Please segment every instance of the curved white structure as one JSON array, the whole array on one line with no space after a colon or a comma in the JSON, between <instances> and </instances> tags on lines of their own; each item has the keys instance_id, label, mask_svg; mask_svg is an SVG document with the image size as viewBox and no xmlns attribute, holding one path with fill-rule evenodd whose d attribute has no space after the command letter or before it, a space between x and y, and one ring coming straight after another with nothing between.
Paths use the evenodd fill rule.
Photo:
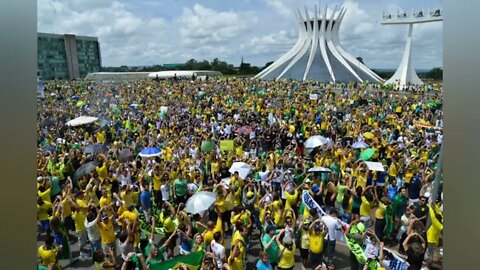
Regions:
<instances>
[{"instance_id":1,"label":"curved white structure","mask_svg":"<svg viewBox=\"0 0 480 270\"><path fill-rule=\"evenodd\" d=\"M337 11L337 7L335 7L331 15L327 16L328 5L324 10L319 11L315 5L315 10L312 18L305 7L305 17L304 18L298 9L295 14L299 28L299 35L296 43L286 54L282 55L279 59L255 76L255 78L268 80L273 79L287 78L301 81L310 80L325 82L349 82L353 81L362 82L366 80L377 82L384 82L381 78L358 60L346 52L340 44L338 36L341 22L347 9L343 8Z\"/></svg>"},{"instance_id":2,"label":"curved white structure","mask_svg":"<svg viewBox=\"0 0 480 270\"><path fill-rule=\"evenodd\" d=\"M430 16L427 17L422 10L416 14L412 13L410 17L405 13L397 15L397 18L392 18L392 15L383 15L383 25L394 24L407 24L409 28L407 37L406 44L401 62L398 68L392 77L384 83L388 84L392 84L400 87L404 87L410 85L424 85L423 81L418 76L414 67L411 55L413 24L443 21L441 10L437 8L434 12L430 12Z\"/></svg>"}]
</instances>

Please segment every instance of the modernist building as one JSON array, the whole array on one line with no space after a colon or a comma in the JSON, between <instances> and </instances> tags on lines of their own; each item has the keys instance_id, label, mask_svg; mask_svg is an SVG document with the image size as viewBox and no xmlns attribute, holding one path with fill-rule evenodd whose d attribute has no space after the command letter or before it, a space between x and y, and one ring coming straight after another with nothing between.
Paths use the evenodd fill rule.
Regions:
<instances>
[{"instance_id":1,"label":"modernist building","mask_svg":"<svg viewBox=\"0 0 480 270\"><path fill-rule=\"evenodd\" d=\"M64 79L77 79L84 78L88 73L100 71L101 65L101 56L99 43L97 37L79 36L64 34L66 35L39 33L37 35L37 58L38 72L43 80Z\"/></svg>"},{"instance_id":2,"label":"modernist building","mask_svg":"<svg viewBox=\"0 0 480 270\"><path fill-rule=\"evenodd\" d=\"M313 15L309 14L306 8L304 17L298 9L296 13L299 36L296 44L286 53L256 76L258 78L267 80L284 78L297 80L301 81L310 80L325 82L362 82L366 80L373 82L381 82L382 79L357 59L349 54L341 45L339 41L339 31L342 20L346 12L346 8L341 8L340 10L334 9L331 15L327 16L327 5L324 10L317 11L316 6Z\"/></svg>"}]
</instances>

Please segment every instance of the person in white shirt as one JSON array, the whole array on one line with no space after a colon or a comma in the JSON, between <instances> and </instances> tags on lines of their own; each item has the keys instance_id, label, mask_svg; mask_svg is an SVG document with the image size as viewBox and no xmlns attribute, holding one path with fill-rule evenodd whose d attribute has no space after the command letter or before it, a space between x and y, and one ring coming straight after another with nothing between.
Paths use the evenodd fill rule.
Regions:
<instances>
[{"instance_id":1,"label":"person in white shirt","mask_svg":"<svg viewBox=\"0 0 480 270\"><path fill-rule=\"evenodd\" d=\"M171 188L168 179L168 175L166 174L165 173L162 177L162 184L160 188L162 195L162 201L169 201L170 190Z\"/></svg>"},{"instance_id":2,"label":"person in white shirt","mask_svg":"<svg viewBox=\"0 0 480 270\"><path fill-rule=\"evenodd\" d=\"M102 207L99 211L95 209L95 211L90 210L84 222L84 223L87 233L88 238L91 244L92 250L92 254L97 251L101 250L101 237L100 230L98 226L98 221L99 223L104 208Z\"/></svg>"},{"instance_id":3,"label":"person in white shirt","mask_svg":"<svg viewBox=\"0 0 480 270\"><path fill-rule=\"evenodd\" d=\"M324 248L326 251L326 257L329 262L333 262L333 257L335 252L335 248L337 236L338 231L341 230L341 224L338 218L338 214L337 209L333 208L329 211L328 215L323 216L321 219L322 221L328 229L328 233L326 234L324 244Z\"/></svg>"},{"instance_id":4,"label":"person in white shirt","mask_svg":"<svg viewBox=\"0 0 480 270\"><path fill-rule=\"evenodd\" d=\"M221 244L223 237L221 232L216 232L214 235L214 241L213 239L210 245L211 250L214 254L216 258L217 264L219 270L223 269L223 265L226 261L226 258L225 247Z\"/></svg>"}]
</instances>

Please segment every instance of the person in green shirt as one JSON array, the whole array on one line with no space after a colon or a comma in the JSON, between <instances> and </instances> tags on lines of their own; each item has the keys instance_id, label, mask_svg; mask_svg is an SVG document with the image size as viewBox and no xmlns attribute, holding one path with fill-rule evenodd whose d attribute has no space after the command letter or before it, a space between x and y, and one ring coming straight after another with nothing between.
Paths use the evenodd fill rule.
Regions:
<instances>
[{"instance_id":1,"label":"person in green shirt","mask_svg":"<svg viewBox=\"0 0 480 270\"><path fill-rule=\"evenodd\" d=\"M175 201L178 204L182 203L186 203L186 198L188 183L186 179L184 178L183 173L180 173L178 178L174 180L173 190Z\"/></svg>"},{"instance_id":2,"label":"person in green shirt","mask_svg":"<svg viewBox=\"0 0 480 270\"><path fill-rule=\"evenodd\" d=\"M146 258L147 256L146 263L149 267L149 269L153 269L154 266L164 261L165 261L164 252L165 254L165 248L171 243L174 238L176 234L172 233L168 238L164 238L159 242L164 244L154 244L154 240L156 223L156 219L152 216L152 223L150 236L149 241L143 253Z\"/></svg>"},{"instance_id":3,"label":"person in green shirt","mask_svg":"<svg viewBox=\"0 0 480 270\"><path fill-rule=\"evenodd\" d=\"M395 224L400 224L400 219L404 212L408 204L407 190L405 187L401 187L399 190L392 203L392 208L393 214L395 218Z\"/></svg>"},{"instance_id":4,"label":"person in green shirt","mask_svg":"<svg viewBox=\"0 0 480 270\"><path fill-rule=\"evenodd\" d=\"M276 242L277 235L276 234L276 227L272 225L268 225L264 234L261 240L264 251L268 254L270 264L271 264L274 269L277 265L279 261L278 246Z\"/></svg>"},{"instance_id":5,"label":"person in green shirt","mask_svg":"<svg viewBox=\"0 0 480 270\"><path fill-rule=\"evenodd\" d=\"M297 186L300 186L303 182L304 178L304 174L302 169L298 168L300 169L297 169L296 174L294 176L294 180Z\"/></svg>"}]
</instances>

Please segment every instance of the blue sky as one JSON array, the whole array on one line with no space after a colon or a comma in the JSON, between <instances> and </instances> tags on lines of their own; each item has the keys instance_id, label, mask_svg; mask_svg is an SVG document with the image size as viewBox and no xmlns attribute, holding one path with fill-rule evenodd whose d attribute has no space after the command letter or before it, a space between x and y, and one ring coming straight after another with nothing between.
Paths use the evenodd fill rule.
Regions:
<instances>
[{"instance_id":1,"label":"blue sky","mask_svg":"<svg viewBox=\"0 0 480 270\"><path fill-rule=\"evenodd\" d=\"M149 65L167 63L181 63L193 58L199 60L205 59L210 61L217 57L238 66L242 55L245 61L262 67L266 62L275 60L288 50L295 42L298 34L292 10L298 8L303 11L305 6L313 12L314 6L319 4L319 0L207 0L203 1L183 0L68 0L37 0L38 24L38 32L61 33L95 36L99 38L104 66L137 65ZM374 68L397 68L402 56L407 30L406 26L384 26L380 25L383 10L395 13L400 9L410 10L441 8L444 1L430 0L359 0L331 1L323 0L321 4L322 10L327 3L331 10L335 5L347 7L347 13L340 29L341 44L354 56L361 56L367 65ZM429 68L443 66L443 24L439 22L414 26L413 53L415 68Z\"/></svg>"}]
</instances>

